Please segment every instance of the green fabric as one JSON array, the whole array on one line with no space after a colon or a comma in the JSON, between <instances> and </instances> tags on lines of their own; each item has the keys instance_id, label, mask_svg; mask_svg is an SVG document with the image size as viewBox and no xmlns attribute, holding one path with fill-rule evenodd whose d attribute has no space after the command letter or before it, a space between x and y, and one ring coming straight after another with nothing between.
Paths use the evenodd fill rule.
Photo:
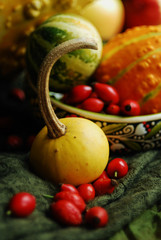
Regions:
<instances>
[{"instance_id":1,"label":"green fabric","mask_svg":"<svg viewBox=\"0 0 161 240\"><path fill-rule=\"evenodd\" d=\"M126 177L120 180L119 185L111 195L105 195L96 198L88 204L88 208L97 205L102 206L106 208L109 214L109 222L106 227L97 229L89 229L87 226L83 225L79 227L66 227L61 225L53 220L50 214L50 206L52 199L43 197L43 194L55 195L59 188L45 181L34 174L30 168L28 160L28 154L24 155L18 154L9 154L5 153L0 155L0 239L3 240L59 240L144 240L154 240L161 239L161 232L160 228L161 224L161 150L154 150L128 156L122 156L127 162L129 166L129 171ZM6 215L7 204L12 196L16 193L22 191L26 191L36 196L37 206L33 213L28 218L17 218Z\"/></svg>"},{"instance_id":2,"label":"green fabric","mask_svg":"<svg viewBox=\"0 0 161 240\"><path fill-rule=\"evenodd\" d=\"M161 203L158 202L158 203L154 205L151 209L146 210L143 214L134 220L128 225L123 228L124 229L118 232L112 237L108 240L130 240L160 240L161 238Z\"/></svg>"}]
</instances>

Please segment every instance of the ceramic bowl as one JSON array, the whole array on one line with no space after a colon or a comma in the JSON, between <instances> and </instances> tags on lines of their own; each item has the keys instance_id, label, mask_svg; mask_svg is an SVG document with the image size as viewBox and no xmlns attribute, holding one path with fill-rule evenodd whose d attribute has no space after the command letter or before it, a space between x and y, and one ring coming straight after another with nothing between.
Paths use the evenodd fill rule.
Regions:
<instances>
[{"instance_id":1,"label":"ceramic bowl","mask_svg":"<svg viewBox=\"0 0 161 240\"><path fill-rule=\"evenodd\" d=\"M91 112L67 105L61 102L58 97L50 93L53 106L58 117L60 118L73 115L75 116L82 117L92 120L94 122L103 130L107 137L110 145L110 150L113 152L139 152L157 148L161 147L161 113L141 116L129 117L125 117Z\"/></svg>"}]
</instances>

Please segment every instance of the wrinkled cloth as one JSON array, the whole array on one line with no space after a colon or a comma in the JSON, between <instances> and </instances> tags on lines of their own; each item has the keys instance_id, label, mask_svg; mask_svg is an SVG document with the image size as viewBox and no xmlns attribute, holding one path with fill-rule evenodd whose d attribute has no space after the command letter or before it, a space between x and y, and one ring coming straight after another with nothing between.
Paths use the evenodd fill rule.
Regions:
<instances>
[{"instance_id":1,"label":"wrinkled cloth","mask_svg":"<svg viewBox=\"0 0 161 240\"><path fill-rule=\"evenodd\" d=\"M54 195L60 188L42 179L35 174L29 166L29 154L17 154L1 153L0 158L0 240L52 240L56 239L63 240L131 240L142 240L161 239L161 166L161 150L151 150L144 153L139 153L121 157L125 159L128 164L129 168L128 174L123 178L119 180L119 184L112 194L97 197L86 205L89 208L93 206L102 206L108 211L109 221L105 227L97 229L92 229L84 224L78 227L67 227L60 224L51 217L50 206L53 200L49 198L44 197L43 194ZM33 194L36 198L36 208L32 214L25 218L17 218L6 214L8 203L11 197L16 193L21 191Z\"/></svg>"}]
</instances>

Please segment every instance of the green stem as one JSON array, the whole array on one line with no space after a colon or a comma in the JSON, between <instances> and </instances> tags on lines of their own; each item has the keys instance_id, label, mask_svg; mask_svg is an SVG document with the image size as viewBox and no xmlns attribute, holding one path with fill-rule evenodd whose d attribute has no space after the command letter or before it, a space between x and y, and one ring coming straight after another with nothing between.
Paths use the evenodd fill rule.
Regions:
<instances>
[{"instance_id":1,"label":"green stem","mask_svg":"<svg viewBox=\"0 0 161 240\"><path fill-rule=\"evenodd\" d=\"M51 198L53 199L54 197L55 196L44 194L43 195L44 197Z\"/></svg>"},{"instance_id":2,"label":"green stem","mask_svg":"<svg viewBox=\"0 0 161 240\"><path fill-rule=\"evenodd\" d=\"M11 210L7 210L6 215L10 216L12 214Z\"/></svg>"},{"instance_id":3,"label":"green stem","mask_svg":"<svg viewBox=\"0 0 161 240\"><path fill-rule=\"evenodd\" d=\"M114 177L117 178L118 176L118 172L116 170L114 173Z\"/></svg>"}]
</instances>

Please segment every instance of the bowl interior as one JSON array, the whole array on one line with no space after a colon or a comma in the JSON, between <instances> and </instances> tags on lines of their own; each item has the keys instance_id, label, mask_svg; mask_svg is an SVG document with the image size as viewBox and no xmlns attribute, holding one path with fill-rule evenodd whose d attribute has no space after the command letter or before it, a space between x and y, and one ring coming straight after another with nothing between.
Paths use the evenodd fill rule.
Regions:
<instances>
[{"instance_id":1,"label":"bowl interior","mask_svg":"<svg viewBox=\"0 0 161 240\"><path fill-rule=\"evenodd\" d=\"M140 122L160 120L161 118L161 113L152 114L148 115L132 116L125 117L123 116L119 116L101 113L97 113L88 111L74 107L70 105L68 105L62 102L61 101L62 94L50 92L50 94L51 102L57 107L65 111L93 120L96 120L108 122L110 123L111 122L120 123L118 122L125 123L135 123Z\"/></svg>"}]
</instances>

